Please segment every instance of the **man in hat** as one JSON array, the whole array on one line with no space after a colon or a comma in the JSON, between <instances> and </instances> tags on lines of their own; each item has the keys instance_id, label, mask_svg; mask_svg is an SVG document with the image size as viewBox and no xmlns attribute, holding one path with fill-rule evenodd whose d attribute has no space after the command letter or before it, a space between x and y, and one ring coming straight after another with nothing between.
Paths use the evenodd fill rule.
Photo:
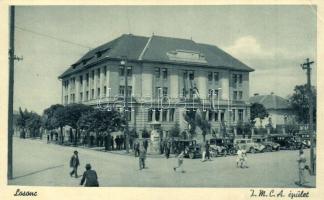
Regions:
<instances>
[{"instance_id":1,"label":"man in hat","mask_svg":"<svg viewBox=\"0 0 324 200\"><path fill-rule=\"evenodd\" d=\"M78 155L78 151L74 151L74 153L70 160L70 167L74 169L70 172L70 174L71 178L73 174L75 174L75 178L78 178L77 171L77 169L80 163L79 160Z\"/></svg>"},{"instance_id":2,"label":"man in hat","mask_svg":"<svg viewBox=\"0 0 324 200\"><path fill-rule=\"evenodd\" d=\"M143 145L140 145L139 152L139 169L141 170L145 168L145 167L146 151Z\"/></svg>"},{"instance_id":3,"label":"man in hat","mask_svg":"<svg viewBox=\"0 0 324 200\"><path fill-rule=\"evenodd\" d=\"M83 174L83 176L81 180L80 185L83 185L85 181L85 187L99 187L98 179L96 171L91 169L91 165L90 164L86 164L85 169L86 167L86 171Z\"/></svg>"}]
</instances>

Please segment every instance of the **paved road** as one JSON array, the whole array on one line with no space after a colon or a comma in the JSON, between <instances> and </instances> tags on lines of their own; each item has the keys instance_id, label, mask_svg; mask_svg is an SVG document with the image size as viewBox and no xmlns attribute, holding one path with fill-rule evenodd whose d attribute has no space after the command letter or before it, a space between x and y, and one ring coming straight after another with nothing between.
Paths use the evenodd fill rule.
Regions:
<instances>
[{"instance_id":1,"label":"paved road","mask_svg":"<svg viewBox=\"0 0 324 200\"><path fill-rule=\"evenodd\" d=\"M298 151L283 151L268 153L252 154L248 154L248 162L249 168L245 169L236 168L235 163L235 157L220 157L203 163L197 159L193 160L189 159L184 159L184 167L187 173L173 172L173 166L176 165L176 158L164 159L166 158L148 158L147 163L148 169L142 170L138 170L138 158L130 156L97 151L81 148L66 147L53 144L47 144L42 141L36 140L26 140L14 138L14 178L8 184L17 185L46 186L79 186L80 178L76 179L69 176L69 159L74 149L78 150L81 163L78 174L82 175L85 163L90 163L97 172L101 186L164 187L297 187L294 183L297 178L297 160ZM306 176L310 185L315 186L315 177ZM306 150L307 159L309 160L309 151Z\"/></svg>"}]
</instances>

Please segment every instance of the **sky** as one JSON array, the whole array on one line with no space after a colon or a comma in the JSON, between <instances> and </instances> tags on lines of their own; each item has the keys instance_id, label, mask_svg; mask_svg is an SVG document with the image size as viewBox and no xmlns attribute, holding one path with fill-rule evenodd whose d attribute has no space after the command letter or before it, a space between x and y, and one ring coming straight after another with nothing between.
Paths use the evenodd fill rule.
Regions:
<instances>
[{"instance_id":1,"label":"sky","mask_svg":"<svg viewBox=\"0 0 324 200\"><path fill-rule=\"evenodd\" d=\"M196 42L216 45L249 66L256 70L250 74L250 96L255 93L264 94L270 94L271 92L285 98L291 94L295 86L306 83L306 72L301 69L300 65L308 58L315 61L312 67L312 84L316 84L316 8L308 5L280 6L259 5L255 6L243 6L238 6L16 6L15 55L23 57L23 61L15 62L14 109L25 108L42 114L43 110L53 104L61 103L61 84L58 76L90 49L114 39L125 33L144 36L156 35L191 39Z\"/></svg>"}]
</instances>

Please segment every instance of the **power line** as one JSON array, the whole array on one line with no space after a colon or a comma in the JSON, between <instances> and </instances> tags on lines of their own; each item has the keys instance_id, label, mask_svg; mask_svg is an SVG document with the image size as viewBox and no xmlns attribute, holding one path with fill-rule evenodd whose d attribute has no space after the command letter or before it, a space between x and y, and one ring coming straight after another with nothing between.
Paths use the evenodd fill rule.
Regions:
<instances>
[{"instance_id":1,"label":"power line","mask_svg":"<svg viewBox=\"0 0 324 200\"><path fill-rule=\"evenodd\" d=\"M41 33L34 31L24 28L17 26L15 26L16 28L17 29L37 35L49 38L55 40L66 43L78 46L84 48L88 48L86 49L91 50L92 48L88 46L81 44L70 41L63 39L52 36L47 34Z\"/></svg>"}]
</instances>

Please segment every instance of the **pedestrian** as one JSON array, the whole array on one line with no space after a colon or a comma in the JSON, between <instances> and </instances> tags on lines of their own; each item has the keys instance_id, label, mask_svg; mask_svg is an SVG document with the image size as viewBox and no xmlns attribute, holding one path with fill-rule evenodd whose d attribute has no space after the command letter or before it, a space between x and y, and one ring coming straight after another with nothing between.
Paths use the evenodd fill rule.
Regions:
<instances>
[{"instance_id":1,"label":"pedestrian","mask_svg":"<svg viewBox=\"0 0 324 200\"><path fill-rule=\"evenodd\" d=\"M242 161L240 162L242 162L241 166L243 167L241 168L248 168L247 161L247 152L246 147L244 144L242 151Z\"/></svg>"},{"instance_id":2,"label":"pedestrian","mask_svg":"<svg viewBox=\"0 0 324 200\"><path fill-rule=\"evenodd\" d=\"M202 147L201 151L202 149L202 160L200 161L205 162L206 160L206 144L203 144Z\"/></svg>"},{"instance_id":3,"label":"pedestrian","mask_svg":"<svg viewBox=\"0 0 324 200\"><path fill-rule=\"evenodd\" d=\"M140 146L139 142L137 140L134 145L135 149L134 148L135 153L135 157L138 157L139 156Z\"/></svg>"},{"instance_id":4,"label":"pedestrian","mask_svg":"<svg viewBox=\"0 0 324 200\"><path fill-rule=\"evenodd\" d=\"M148 140L146 138L143 143L145 150L146 151L147 151L148 145Z\"/></svg>"},{"instance_id":5,"label":"pedestrian","mask_svg":"<svg viewBox=\"0 0 324 200\"><path fill-rule=\"evenodd\" d=\"M50 134L50 139L52 142L53 138L53 131L51 131Z\"/></svg>"},{"instance_id":6,"label":"pedestrian","mask_svg":"<svg viewBox=\"0 0 324 200\"><path fill-rule=\"evenodd\" d=\"M96 171L91 169L91 165L90 164L86 164L85 169L86 167L86 171L83 174L80 184L81 185L83 185L85 181L85 188L86 187L99 187L99 184L97 175Z\"/></svg>"},{"instance_id":7,"label":"pedestrian","mask_svg":"<svg viewBox=\"0 0 324 200\"><path fill-rule=\"evenodd\" d=\"M208 141L206 141L206 156L207 160L211 161L210 156L210 146Z\"/></svg>"},{"instance_id":8,"label":"pedestrian","mask_svg":"<svg viewBox=\"0 0 324 200\"><path fill-rule=\"evenodd\" d=\"M183 168L183 164L184 150L181 150L181 153L178 155L177 160L177 166L172 169L175 171L178 169L176 168L180 168L182 173L184 173L185 172Z\"/></svg>"},{"instance_id":9,"label":"pedestrian","mask_svg":"<svg viewBox=\"0 0 324 200\"><path fill-rule=\"evenodd\" d=\"M303 183L304 185L306 181L305 178L305 169L308 168L309 170L308 165L306 168L306 158L302 149L300 149L299 152L299 156L297 160L298 164L299 180L297 183L297 185L303 186Z\"/></svg>"},{"instance_id":10,"label":"pedestrian","mask_svg":"<svg viewBox=\"0 0 324 200\"><path fill-rule=\"evenodd\" d=\"M49 143L50 137L51 136L47 135L47 143Z\"/></svg>"},{"instance_id":11,"label":"pedestrian","mask_svg":"<svg viewBox=\"0 0 324 200\"><path fill-rule=\"evenodd\" d=\"M236 165L238 167L242 168L243 162L243 156L241 148L239 146L236 148L238 148L237 152Z\"/></svg>"},{"instance_id":12,"label":"pedestrian","mask_svg":"<svg viewBox=\"0 0 324 200\"><path fill-rule=\"evenodd\" d=\"M117 150L121 150L119 148L119 136L116 136L115 138L116 148Z\"/></svg>"},{"instance_id":13,"label":"pedestrian","mask_svg":"<svg viewBox=\"0 0 324 200\"><path fill-rule=\"evenodd\" d=\"M145 167L146 151L143 145L140 145L139 156L139 169L141 170L145 168Z\"/></svg>"},{"instance_id":14,"label":"pedestrian","mask_svg":"<svg viewBox=\"0 0 324 200\"><path fill-rule=\"evenodd\" d=\"M167 159L169 158L170 154L170 146L169 142L166 142L165 149L165 155Z\"/></svg>"},{"instance_id":15,"label":"pedestrian","mask_svg":"<svg viewBox=\"0 0 324 200\"><path fill-rule=\"evenodd\" d=\"M76 179L77 177L78 179L77 169L79 165L80 164L78 155L78 151L74 151L74 153L71 158L70 161L70 167L73 169L70 173L71 178L74 173Z\"/></svg>"}]
</instances>

